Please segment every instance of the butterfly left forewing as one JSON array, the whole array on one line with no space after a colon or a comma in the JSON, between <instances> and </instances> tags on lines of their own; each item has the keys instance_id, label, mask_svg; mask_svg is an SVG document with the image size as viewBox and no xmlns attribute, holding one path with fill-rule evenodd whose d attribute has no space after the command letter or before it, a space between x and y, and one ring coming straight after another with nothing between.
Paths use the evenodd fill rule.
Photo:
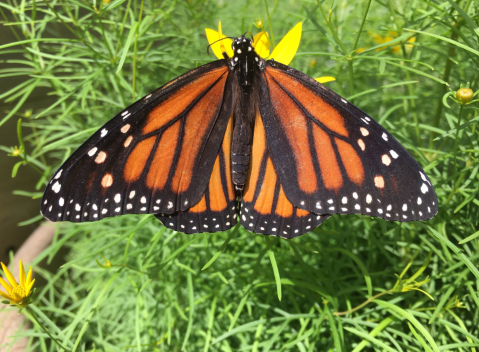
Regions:
<instances>
[{"instance_id":1,"label":"butterfly left forewing","mask_svg":"<svg viewBox=\"0 0 479 352\"><path fill-rule=\"evenodd\" d=\"M172 213L190 208L203 197L231 114L232 100L230 77L225 60L220 60L192 71L171 82L127 108L101 128L70 157L54 175L43 196L41 210L43 215L53 221L94 221L105 217L131 213Z\"/></svg>"},{"instance_id":2,"label":"butterfly left forewing","mask_svg":"<svg viewBox=\"0 0 479 352\"><path fill-rule=\"evenodd\" d=\"M297 207L319 213L356 213L381 217L389 220L408 221L429 219L437 213L437 199L430 181L420 166L394 138L370 117L350 103L304 74L279 63L269 61L262 77L262 82L266 88L261 91L260 108L268 142L271 146L272 161L279 174L286 196Z\"/></svg>"}]
</instances>

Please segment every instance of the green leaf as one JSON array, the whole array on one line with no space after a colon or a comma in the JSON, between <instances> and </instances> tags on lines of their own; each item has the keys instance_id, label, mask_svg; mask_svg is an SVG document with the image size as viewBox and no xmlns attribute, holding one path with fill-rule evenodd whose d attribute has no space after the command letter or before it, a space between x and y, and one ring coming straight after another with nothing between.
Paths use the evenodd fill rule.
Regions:
<instances>
[{"instance_id":1,"label":"green leaf","mask_svg":"<svg viewBox=\"0 0 479 352\"><path fill-rule=\"evenodd\" d=\"M193 285L192 278L192 274L188 272L187 275L188 298L189 300L189 313L187 329L183 342L181 349L182 351L185 350L186 345L187 345L193 324L194 306L195 308L194 298Z\"/></svg>"},{"instance_id":2,"label":"green leaf","mask_svg":"<svg viewBox=\"0 0 479 352\"><path fill-rule=\"evenodd\" d=\"M201 270L201 271L205 270L212 265L215 261L221 254L227 246L230 241L236 234L239 228L239 223L237 223L233 230L222 245L219 250L213 256L203 267Z\"/></svg>"},{"instance_id":3,"label":"green leaf","mask_svg":"<svg viewBox=\"0 0 479 352\"><path fill-rule=\"evenodd\" d=\"M423 224L419 224L424 228L435 238L440 242L443 243L452 250L469 269L474 275L478 280L479 278L479 271L476 267L462 251L446 238L443 236L438 232L431 227Z\"/></svg>"},{"instance_id":4,"label":"green leaf","mask_svg":"<svg viewBox=\"0 0 479 352\"><path fill-rule=\"evenodd\" d=\"M277 289L277 293L279 301L281 301L282 295L281 284L281 280L278 267L276 261L274 253L271 247L271 244L269 236L264 236L265 239L267 244L268 250L268 254L272 266L276 284Z\"/></svg>"},{"instance_id":5,"label":"green leaf","mask_svg":"<svg viewBox=\"0 0 479 352\"><path fill-rule=\"evenodd\" d=\"M121 70L125 61L128 52L132 41L133 39L136 34L139 22L135 21L134 21L130 29L130 31L126 42L123 48L122 54L116 72L117 75Z\"/></svg>"}]
</instances>

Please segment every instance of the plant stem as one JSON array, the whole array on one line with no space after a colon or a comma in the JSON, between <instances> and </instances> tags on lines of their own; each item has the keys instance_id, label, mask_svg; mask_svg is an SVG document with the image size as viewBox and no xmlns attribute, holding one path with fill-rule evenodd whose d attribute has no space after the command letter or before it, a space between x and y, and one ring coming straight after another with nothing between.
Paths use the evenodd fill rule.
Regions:
<instances>
[{"instance_id":1,"label":"plant stem","mask_svg":"<svg viewBox=\"0 0 479 352\"><path fill-rule=\"evenodd\" d=\"M341 316L349 314L354 312L360 309L366 305L370 303L376 299L386 294L392 293L392 289L380 293L368 299L364 302L358 306L354 308L347 311L339 312L334 312L333 315L337 316Z\"/></svg>"},{"instance_id":2,"label":"plant stem","mask_svg":"<svg viewBox=\"0 0 479 352\"><path fill-rule=\"evenodd\" d=\"M27 312L30 314L33 319L42 329L56 344L64 350L67 351L67 349L56 339L52 336L49 332L39 321L35 313L28 307L26 307Z\"/></svg>"},{"instance_id":3,"label":"plant stem","mask_svg":"<svg viewBox=\"0 0 479 352\"><path fill-rule=\"evenodd\" d=\"M139 31L141 24L143 10L144 0L142 0L141 5L138 23L135 36L134 48L133 63L132 84L132 100L134 103L135 99L136 79L136 72L137 52L137 46Z\"/></svg>"},{"instance_id":4,"label":"plant stem","mask_svg":"<svg viewBox=\"0 0 479 352\"><path fill-rule=\"evenodd\" d=\"M360 36L362 32L363 27L371 4L372 0L369 0L367 6L366 5L366 10L363 17L358 33L354 44L353 50L355 50L357 47Z\"/></svg>"},{"instance_id":5,"label":"plant stem","mask_svg":"<svg viewBox=\"0 0 479 352\"><path fill-rule=\"evenodd\" d=\"M340 48L342 52L342 54L346 55L347 52L342 42L337 35L337 34L332 25L331 22L326 15L319 1L320 0L317 0L317 3L320 10L322 14L324 19L326 22L335 41L338 45Z\"/></svg>"},{"instance_id":6,"label":"plant stem","mask_svg":"<svg viewBox=\"0 0 479 352\"><path fill-rule=\"evenodd\" d=\"M456 164L457 148L458 140L459 128L461 121L462 114L464 105L461 104L459 114L458 121L456 129L455 142L454 146L453 171L453 195L456 191L457 187L455 182L456 176L456 168L457 170Z\"/></svg>"},{"instance_id":7,"label":"plant stem","mask_svg":"<svg viewBox=\"0 0 479 352\"><path fill-rule=\"evenodd\" d=\"M275 42L272 27L270 15L268 7L267 0L264 0L265 5L268 18L269 25L270 29L272 45L273 45L273 50L275 46Z\"/></svg>"}]
</instances>

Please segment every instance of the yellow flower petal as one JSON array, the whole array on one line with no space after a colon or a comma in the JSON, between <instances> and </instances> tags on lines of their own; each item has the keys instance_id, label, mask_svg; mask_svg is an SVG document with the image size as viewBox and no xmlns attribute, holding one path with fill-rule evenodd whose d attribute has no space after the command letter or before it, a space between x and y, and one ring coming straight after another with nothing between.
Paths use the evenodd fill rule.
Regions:
<instances>
[{"instance_id":1,"label":"yellow flower petal","mask_svg":"<svg viewBox=\"0 0 479 352\"><path fill-rule=\"evenodd\" d=\"M295 55L299 46L302 30L302 22L299 22L288 32L280 42L274 49L269 59L274 59L274 60L287 65L291 62Z\"/></svg>"},{"instance_id":2,"label":"yellow flower petal","mask_svg":"<svg viewBox=\"0 0 479 352\"><path fill-rule=\"evenodd\" d=\"M8 269L2 262L1 265L6 277L7 278L9 282L12 287L13 288L14 288L18 285L14 277Z\"/></svg>"},{"instance_id":3,"label":"yellow flower petal","mask_svg":"<svg viewBox=\"0 0 479 352\"><path fill-rule=\"evenodd\" d=\"M0 284L4 287L7 292L7 293L11 293L12 289L12 287L5 281L0 277Z\"/></svg>"},{"instance_id":4,"label":"yellow flower petal","mask_svg":"<svg viewBox=\"0 0 479 352\"><path fill-rule=\"evenodd\" d=\"M28 286L30 284L32 276L32 267L30 266L29 272L28 272L26 280L26 284L24 285Z\"/></svg>"},{"instance_id":5,"label":"yellow flower petal","mask_svg":"<svg viewBox=\"0 0 479 352\"><path fill-rule=\"evenodd\" d=\"M320 83L324 83L332 81L333 81L337 80L333 77L329 76L325 76L321 77L318 77L314 79Z\"/></svg>"},{"instance_id":6,"label":"yellow flower petal","mask_svg":"<svg viewBox=\"0 0 479 352\"><path fill-rule=\"evenodd\" d=\"M26 292L27 296L30 295L31 291L32 288L35 281L35 279L33 279L33 280L26 288Z\"/></svg>"},{"instance_id":7,"label":"yellow flower petal","mask_svg":"<svg viewBox=\"0 0 479 352\"><path fill-rule=\"evenodd\" d=\"M263 31L262 31L257 34L254 37L253 47L255 48L255 51L260 57L265 58L269 56L270 52L269 46L270 46L269 38L267 33Z\"/></svg>"},{"instance_id":8,"label":"yellow flower petal","mask_svg":"<svg viewBox=\"0 0 479 352\"><path fill-rule=\"evenodd\" d=\"M20 285L24 287L26 286L25 283L25 272L24 267L22 261L23 260L20 260L19 267Z\"/></svg>"},{"instance_id":9,"label":"yellow flower petal","mask_svg":"<svg viewBox=\"0 0 479 352\"><path fill-rule=\"evenodd\" d=\"M1 291L0 292L0 296L1 296L6 299L12 301L13 299L11 296Z\"/></svg>"},{"instance_id":10,"label":"yellow flower petal","mask_svg":"<svg viewBox=\"0 0 479 352\"><path fill-rule=\"evenodd\" d=\"M212 29L206 28L205 30L208 41L215 55L219 59L223 59L223 51L225 51L229 57L233 57L234 53L232 49L232 40L228 38L222 40L218 42L215 42L221 39L226 37L221 33L221 21L219 21L219 32Z\"/></svg>"}]
</instances>

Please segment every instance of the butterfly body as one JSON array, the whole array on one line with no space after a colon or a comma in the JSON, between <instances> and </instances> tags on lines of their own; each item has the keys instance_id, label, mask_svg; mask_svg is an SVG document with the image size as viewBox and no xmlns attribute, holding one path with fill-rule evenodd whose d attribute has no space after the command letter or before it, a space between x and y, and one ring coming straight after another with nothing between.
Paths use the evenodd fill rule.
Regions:
<instances>
[{"instance_id":1,"label":"butterfly body","mask_svg":"<svg viewBox=\"0 0 479 352\"><path fill-rule=\"evenodd\" d=\"M437 199L430 181L421 167L389 133L365 113L313 79L290 67L271 60L265 61L256 54L249 39L242 36L233 41L234 56L207 64L187 73L158 89L127 108L102 127L71 156L53 176L42 200L41 213L52 221L93 221L116 215L153 213L166 227L186 233L211 232L228 230L239 221L247 229L253 232L290 238L298 236L312 230L333 214L361 214L399 221L428 220L438 212Z\"/></svg>"}]
</instances>

